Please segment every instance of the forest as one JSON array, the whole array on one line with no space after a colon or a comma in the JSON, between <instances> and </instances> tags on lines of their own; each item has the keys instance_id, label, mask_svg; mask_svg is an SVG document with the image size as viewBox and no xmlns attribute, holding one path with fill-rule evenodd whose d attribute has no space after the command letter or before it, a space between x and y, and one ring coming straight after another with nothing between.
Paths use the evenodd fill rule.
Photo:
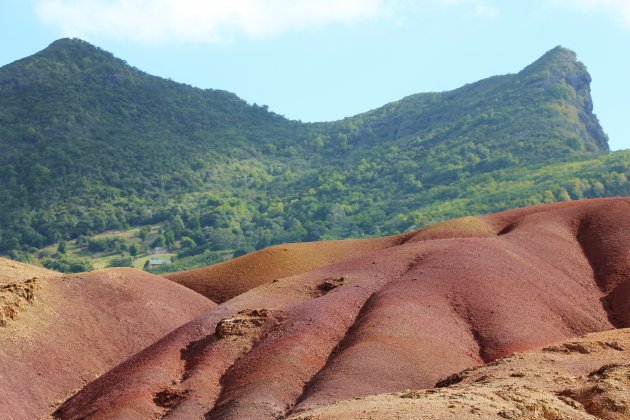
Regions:
<instances>
[{"instance_id":1,"label":"forest","mask_svg":"<svg viewBox=\"0 0 630 420\"><path fill-rule=\"evenodd\" d=\"M0 67L0 253L15 259L36 262L64 272L89 270L94 256L109 255L108 265L131 265L139 255L150 255L155 248L165 249L173 263L153 271L173 271L209 264L279 243L387 235L420 228L444 219L540 203L630 194L630 151L609 152L607 138L593 111L588 70L571 51L558 46L518 73L491 77L448 92L415 94L366 113L333 122L304 124L273 113L265 105L249 104L227 91L201 89L148 75L101 49L78 39L62 39L35 55Z\"/></svg>"}]
</instances>

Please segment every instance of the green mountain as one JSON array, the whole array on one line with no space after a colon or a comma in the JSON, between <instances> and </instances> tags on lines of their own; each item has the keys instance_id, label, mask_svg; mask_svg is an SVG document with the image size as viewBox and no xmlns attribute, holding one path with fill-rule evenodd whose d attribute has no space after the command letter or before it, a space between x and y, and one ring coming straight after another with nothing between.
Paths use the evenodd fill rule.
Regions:
<instances>
[{"instance_id":1,"label":"green mountain","mask_svg":"<svg viewBox=\"0 0 630 420\"><path fill-rule=\"evenodd\" d=\"M23 258L50 243L89 236L108 230L159 224L158 236L145 246L160 245L180 251L177 268L210 262L237 249L239 253L280 242L390 234L458 215L488 212L521 205L578 198L628 194L629 156L626 152L609 153L606 136L593 113L588 72L571 51L558 46L518 73L492 77L449 92L418 94L353 117L334 122L307 124L286 119L263 106L251 105L226 91L200 89L145 74L106 52L78 39L61 39L35 55L0 67L0 252Z\"/></svg>"}]
</instances>

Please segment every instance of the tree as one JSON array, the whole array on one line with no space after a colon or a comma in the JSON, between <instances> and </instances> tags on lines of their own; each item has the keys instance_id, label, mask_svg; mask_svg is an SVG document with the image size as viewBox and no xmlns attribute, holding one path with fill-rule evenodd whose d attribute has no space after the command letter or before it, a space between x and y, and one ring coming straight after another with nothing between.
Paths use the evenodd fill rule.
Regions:
<instances>
[{"instance_id":1,"label":"tree","mask_svg":"<svg viewBox=\"0 0 630 420\"><path fill-rule=\"evenodd\" d=\"M135 258L137 255L139 250L138 245L134 243L130 245L128 250L131 257Z\"/></svg>"},{"instance_id":2,"label":"tree","mask_svg":"<svg viewBox=\"0 0 630 420\"><path fill-rule=\"evenodd\" d=\"M174 232L170 229L167 229L164 234L164 242L166 246L172 246L175 240L175 236Z\"/></svg>"},{"instance_id":3,"label":"tree","mask_svg":"<svg viewBox=\"0 0 630 420\"><path fill-rule=\"evenodd\" d=\"M73 273L84 272L93 270L93 266L89 261L83 260L77 260L69 258L65 256L59 259L47 259L43 261L44 267L54 270L66 273Z\"/></svg>"},{"instance_id":4,"label":"tree","mask_svg":"<svg viewBox=\"0 0 630 420\"><path fill-rule=\"evenodd\" d=\"M139 231L137 235L139 239L140 239L144 242L149 234L150 232L150 228L147 226L143 226Z\"/></svg>"},{"instance_id":5,"label":"tree","mask_svg":"<svg viewBox=\"0 0 630 420\"><path fill-rule=\"evenodd\" d=\"M60 241L58 245L57 250L60 254L65 254L66 252L67 245L66 241Z\"/></svg>"},{"instance_id":6,"label":"tree","mask_svg":"<svg viewBox=\"0 0 630 420\"><path fill-rule=\"evenodd\" d=\"M107 241L105 240L92 238L88 238L88 240L87 249L92 252L103 252L107 250L108 246Z\"/></svg>"},{"instance_id":7,"label":"tree","mask_svg":"<svg viewBox=\"0 0 630 420\"><path fill-rule=\"evenodd\" d=\"M165 246L165 238L163 234L162 234L155 239L151 245L152 248L160 248Z\"/></svg>"},{"instance_id":8,"label":"tree","mask_svg":"<svg viewBox=\"0 0 630 420\"><path fill-rule=\"evenodd\" d=\"M177 239L181 238L183 230L184 230L185 226L182 219L179 215L174 215L169 219L168 224L168 225L170 229L173 233L174 238Z\"/></svg>"},{"instance_id":9,"label":"tree","mask_svg":"<svg viewBox=\"0 0 630 420\"><path fill-rule=\"evenodd\" d=\"M112 259L108 264L108 267L132 267L132 258L126 257L120 257Z\"/></svg>"},{"instance_id":10,"label":"tree","mask_svg":"<svg viewBox=\"0 0 630 420\"><path fill-rule=\"evenodd\" d=\"M239 248L234 251L233 256L235 258L248 254L254 251L253 247L245 246Z\"/></svg>"},{"instance_id":11,"label":"tree","mask_svg":"<svg viewBox=\"0 0 630 420\"><path fill-rule=\"evenodd\" d=\"M78 247L82 248L86 248L88 244L88 239L85 235L81 235L79 236L78 236L75 242Z\"/></svg>"},{"instance_id":12,"label":"tree","mask_svg":"<svg viewBox=\"0 0 630 420\"><path fill-rule=\"evenodd\" d=\"M181 248L191 248L196 246L197 245L193 239L189 237L183 237L181 240L180 245L181 243Z\"/></svg>"}]
</instances>

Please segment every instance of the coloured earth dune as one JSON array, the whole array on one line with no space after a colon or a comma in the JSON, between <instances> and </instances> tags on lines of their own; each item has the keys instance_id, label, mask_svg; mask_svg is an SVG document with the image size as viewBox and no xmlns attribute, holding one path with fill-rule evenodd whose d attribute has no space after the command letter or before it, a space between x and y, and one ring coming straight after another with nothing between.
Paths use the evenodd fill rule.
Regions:
<instances>
[{"instance_id":1,"label":"coloured earth dune","mask_svg":"<svg viewBox=\"0 0 630 420\"><path fill-rule=\"evenodd\" d=\"M50 415L54 408L83 386L176 328L214 307L214 303L193 291L162 278L135 269L110 269L69 276L6 260L0 260L0 272L3 276L0 286L0 306L4 315L0 324L0 419L32 419ZM15 282L8 282L11 276Z\"/></svg>"},{"instance_id":2,"label":"coloured earth dune","mask_svg":"<svg viewBox=\"0 0 630 420\"><path fill-rule=\"evenodd\" d=\"M229 261L206 267L165 275L169 279L186 286L202 294L217 303L221 303L248 290L276 279L298 274L365 254L377 250L397 245L406 239L404 235L380 238L285 244L267 248Z\"/></svg>"},{"instance_id":3,"label":"coloured earth dune","mask_svg":"<svg viewBox=\"0 0 630 420\"><path fill-rule=\"evenodd\" d=\"M22 263L4 258L0 257L0 286L8 284L32 279L34 277L46 277L61 276L61 274L44 268Z\"/></svg>"},{"instance_id":4,"label":"coloured earth dune","mask_svg":"<svg viewBox=\"0 0 630 420\"><path fill-rule=\"evenodd\" d=\"M305 410L296 410L289 418L294 420L355 419L455 419L478 418L529 419L626 419L630 417L630 329L621 329L590 334L579 338L555 343L546 347L514 355L482 366L471 368L447 378L438 384L436 388L420 390L404 390L394 393L363 397L340 401Z\"/></svg>"},{"instance_id":5,"label":"coloured earth dune","mask_svg":"<svg viewBox=\"0 0 630 420\"><path fill-rule=\"evenodd\" d=\"M233 270L246 291L205 312L83 387L55 411L57 418L239 418L362 418L369 409L381 416L395 417L396 410L411 419L418 409L430 417L453 412L455 417L546 418L623 418L628 403L627 331L615 329L630 326L630 198L614 198L562 203L512 210L487 216L457 219L391 239L390 245L358 250L312 269L280 270L252 284L246 258L233 261ZM301 248L308 255L310 245Z\"/></svg>"}]
</instances>

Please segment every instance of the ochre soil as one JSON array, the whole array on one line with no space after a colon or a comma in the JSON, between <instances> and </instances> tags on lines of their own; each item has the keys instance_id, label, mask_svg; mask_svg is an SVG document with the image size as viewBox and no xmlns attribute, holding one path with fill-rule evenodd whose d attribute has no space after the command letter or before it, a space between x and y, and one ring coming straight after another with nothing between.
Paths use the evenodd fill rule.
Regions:
<instances>
[{"instance_id":1,"label":"ochre soil","mask_svg":"<svg viewBox=\"0 0 630 420\"><path fill-rule=\"evenodd\" d=\"M239 285L216 286L228 290L218 301L247 289L173 332L84 387L54 413L61 418L196 418L278 418L306 415L336 416L332 410L346 410L338 417L361 417L362 405L352 405L351 399L362 398L366 406L397 397L401 405L425 404L427 412L448 413L450 398L478 397L486 415L500 418L539 418L546 408L562 413L622 412L630 402L627 393L627 366L622 363L627 347L627 332L614 331L609 336L591 336L581 339L605 344L585 344L586 353L572 339L588 333L630 327L630 199L620 198L561 203L513 210L486 216L457 219L412 233L382 240L385 245L333 252L332 263L300 267L299 274L283 268L269 273L248 264L259 256L244 257L232 263L233 276L222 279ZM499 403L502 372L491 370L502 364L516 370L513 401ZM599 396L588 387L607 387L608 382L616 384L609 401ZM305 255L316 255L327 243L300 245ZM539 375L557 374L558 384L545 385L533 380ZM560 350L543 350L530 357L519 353L552 345ZM486 371L491 373L487 389L479 390ZM377 395L391 393L411 393L406 397ZM394 410L384 402L382 414ZM431 390L438 383L451 387ZM513 410L530 410L526 417ZM590 403L609 408L587 408ZM547 418L564 418L551 413ZM437 395L433 401L424 395Z\"/></svg>"},{"instance_id":2,"label":"ochre soil","mask_svg":"<svg viewBox=\"0 0 630 420\"><path fill-rule=\"evenodd\" d=\"M68 276L6 260L0 260L0 273L7 275L0 287L0 419L32 419L47 416L61 403L88 383L183 324L199 316L216 305L204 297L184 287L157 276L132 269L110 269Z\"/></svg>"},{"instance_id":3,"label":"ochre soil","mask_svg":"<svg viewBox=\"0 0 630 420\"><path fill-rule=\"evenodd\" d=\"M46 277L61 276L61 274L44 268L18 262L0 257L0 287L4 285L32 279L34 277Z\"/></svg>"},{"instance_id":4,"label":"ochre soil","mask_svg":"<svg viewBox=\"0 0 630 420\"><path fill-rule=\"evenodd\" d=\"M515 419L589 419L599 418L621 420L630 418L630 329L621 329L590 334L576 339L564 341L530 352L519 353L478 367L471 368L447 378L434 389L410 390L340 401L304 410L295 410L290 418L295 420L352 419L469 419L492 418Z\"/></svg>"},{"instance_id":5,"label":"ochre soil","mask_svg":"<svg viewBox=\"0 0 630 420\"><path fill-rule=\"evenodd\" d=\"M321 267L363 255L373 251L397 245L404 241L405 235L391 237L367 239L328 241L305 243L295 243L273 246L229 261L206 267L164 275L167 278L190 288L218 303L228 300L246 291L276 279L303 273Z\"/></svg>"}]
</instances>

